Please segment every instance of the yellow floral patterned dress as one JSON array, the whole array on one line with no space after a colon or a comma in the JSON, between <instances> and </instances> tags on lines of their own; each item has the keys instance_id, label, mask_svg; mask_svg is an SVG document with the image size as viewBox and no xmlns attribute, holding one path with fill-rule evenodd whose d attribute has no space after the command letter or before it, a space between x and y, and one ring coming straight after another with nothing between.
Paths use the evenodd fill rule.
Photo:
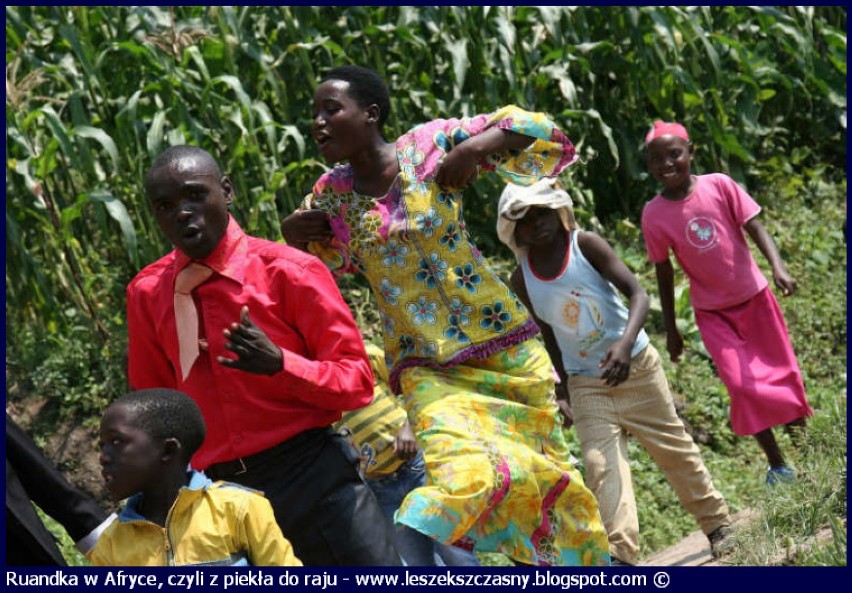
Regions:
<instances>
[{"instance_id":1,"label":"yellow floral patterned dress","mask_svg":"<svg viewBox=\"0 0 852 593\"><path fill-rule=\"evenodd\" d=\"M415 127L396 141L399 174L386 196L373 197L356 194L350 166L338 166L319 179L302 207L320 209L329 215L334 238L325 244L311 243L308 248L338 273L361 272L371 284L382 317L385 351L392 389L404 396L409 417L427 461L427 486L410 492L395 519L445 543L486 551L500 552L520 562L541 565L593 565L609 563L608 545L595 500L570 462L558 418L550 363L544 348L531 339L539 330L513 292L486 265L467 231L462 214L462 193L441 188L433 180L440 158L458 144L493 126L535 138L529 149L494 155L480 163L481 172L496 172L506 180L524 185L557 173L577 159L571 142L545 115L508 106L490 115L434 121Z\"/></svg>"}]
</instances>

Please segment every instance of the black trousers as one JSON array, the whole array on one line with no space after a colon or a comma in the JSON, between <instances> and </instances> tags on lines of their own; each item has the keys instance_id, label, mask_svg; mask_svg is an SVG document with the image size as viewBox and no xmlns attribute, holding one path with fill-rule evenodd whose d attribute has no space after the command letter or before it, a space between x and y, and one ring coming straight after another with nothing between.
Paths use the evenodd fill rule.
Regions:
<instances>
[{"instance_id":1,"label":"black trousers","mask_svg":"<svg viewBox=\"0 0 852 593\"><path fill-rule=\"evenodd\" d=\"M204 471L211 479L231 481L262 491L273 507L276 519L284 535L292 543L296 556L307 566L401 566L400 557L393 544L393 535L372 492L358 472L358 455L347 440L330 428L319 428L306 431L270 449L241 460L212 465Z\"/></svg>"}]
</instances>

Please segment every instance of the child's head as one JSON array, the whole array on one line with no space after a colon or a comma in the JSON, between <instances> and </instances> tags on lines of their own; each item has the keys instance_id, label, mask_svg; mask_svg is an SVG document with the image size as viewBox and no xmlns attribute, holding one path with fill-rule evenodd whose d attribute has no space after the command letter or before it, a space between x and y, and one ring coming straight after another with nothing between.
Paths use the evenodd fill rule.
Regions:
<instances>
[{"instance_id":1,"label":"child's head","mask_svg":"<svg viewBox=\"0 0 852 593\"><path fill-rule=\"evenodd\" d=\"M694 153L694 148L690 141L686 128L680 124L672 122L664 122L657 120L645 138L646 159L649 170L655 179L667 189L676 189L689 186L691 175L691 164Z\"/></svg>"},{"instance_id":2,"label":"child's head","mask_svg":"<svg viewBox=\"0 0 852 593\"><path fill-rule=\"evenodd\" d=\"M209 153L197 147L184 145L169 147L155 159L145 178L145 188L158 225L175 247L194 260L204 258L212 252L226 232L230 218L228 209L233 199L233 190L230 180L222 174L216 161Z\"/></svg>"},{"instance_id":3,"label":"child's head","mask_svg":"<svg viewBox=\"0 0 852 593\"><path fill-rule=\"evenodd\" d=\"M162 481L164 472L183 472L192 456L202 444L207 431L199 408L190 397L181 392L169 389L148 389L129 393L112 403L105 412L100 425L99 438L101 452L100 461L107 489L114 500L120 500L153 487Z\"/></svg>"},{"instance_id":4,"label":"child's head","mask_svg":"<svg viewBox=\"0 0 852 593\"><path fill-rule=\"evenodd\" d=\"M377 137L381 137L383 125L390 112L389 93L383 80L373 71L356 65L349 65L332 69L321 84L316 88L314 96L312 133L321 153L327 162L338 162L346 160L359 153Z\"/></svg>"},{"instance_id":5,"label":"child's head","mask_svg":"<svg viewBox=\"0 0 852 593\"><path fill-rule=\"evenodd\" d=\"M528 186L508 184L501 194L498 206L497 234L501 241L512 249L517 257L521 257L531 243L539 238L545 239L544 235L551 237L554 232L578 228L574 215L571 198L555 178L546 178Z\"/></svg>"}]
</instances>

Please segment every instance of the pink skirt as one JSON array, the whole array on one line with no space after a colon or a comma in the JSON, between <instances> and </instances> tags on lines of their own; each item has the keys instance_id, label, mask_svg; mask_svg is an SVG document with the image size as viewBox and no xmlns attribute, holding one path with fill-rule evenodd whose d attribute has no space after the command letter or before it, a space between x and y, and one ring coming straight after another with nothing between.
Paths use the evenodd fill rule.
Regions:
<instances>
[{"instance_id":1,"label":"pink skirt","mask_svg":"<svg viewBox=\"0 0 852 593\"><path fill-rule=\"evenodd\" d=\"M737 435L752 435L774 426L786 424L814 413L807 401L800 370L789 337L781 309L772 291L767 287L750 300L730 308L719 310L695 310L695 318L704 343L731 398L730 419L733 430Z\"/></svg>"}]
</instances>

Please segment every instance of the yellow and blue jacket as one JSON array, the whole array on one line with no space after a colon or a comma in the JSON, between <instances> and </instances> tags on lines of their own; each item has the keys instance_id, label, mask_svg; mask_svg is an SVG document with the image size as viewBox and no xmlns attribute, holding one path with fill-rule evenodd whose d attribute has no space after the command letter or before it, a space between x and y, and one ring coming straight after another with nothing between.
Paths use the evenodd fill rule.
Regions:
<instances>
[{"instance_id":1,"label":"yellow and blue jacket","mask_svg":"<svg viewBox=\"0 0 852 593\"><path fill-rule=\"evenodd\" d=\"M181 489L166 519L164 527L148 520L137 511L142 499L141 493L130 497L116 520L103 533L95 546L87 555L92 564L103 566L182 566L193 565L216 566L302 566L289 541L285 539L275 520L271 504L260 492L229 482L213 482L200 472L192 471L189 485Z\"/></svg>"}]
</instances>

